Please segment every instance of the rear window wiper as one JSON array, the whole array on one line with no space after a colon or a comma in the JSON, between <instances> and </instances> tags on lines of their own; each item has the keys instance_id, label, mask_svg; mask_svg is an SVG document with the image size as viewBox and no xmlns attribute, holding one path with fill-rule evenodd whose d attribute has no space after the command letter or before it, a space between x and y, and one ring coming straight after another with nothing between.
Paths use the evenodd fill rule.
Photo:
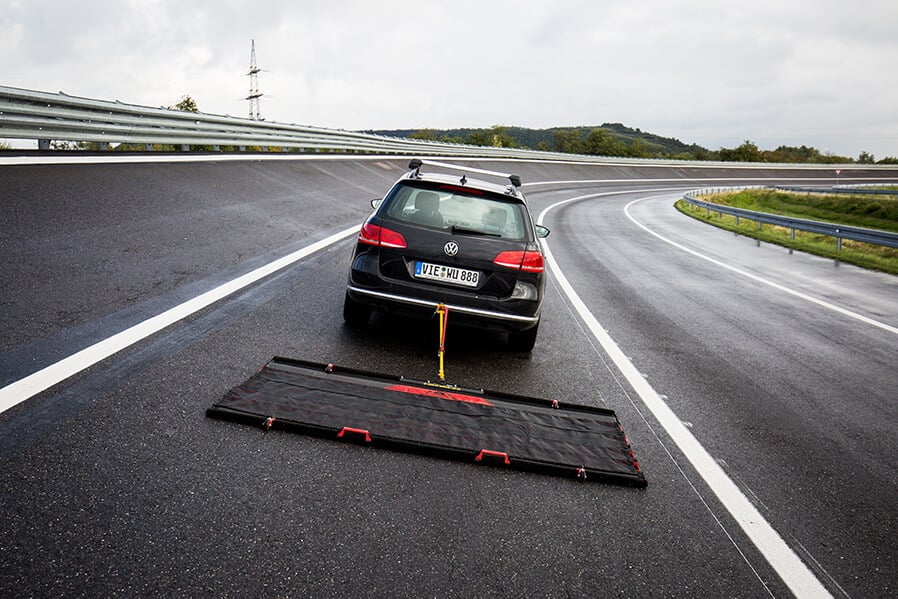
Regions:
<instances>
[{"instance_id":1,"label":"rear window wiper","mask_svg":"<svg viewBox=\"0 0 898 599\"><path fill-rule=\"evenodd\" d=\"M468 234L475 235L497 237L501 237L501 234L484 231L475 229L471 229L463 227L457 225L453 225L451 229L452 233Z\"/></svg>"}]
</instances>

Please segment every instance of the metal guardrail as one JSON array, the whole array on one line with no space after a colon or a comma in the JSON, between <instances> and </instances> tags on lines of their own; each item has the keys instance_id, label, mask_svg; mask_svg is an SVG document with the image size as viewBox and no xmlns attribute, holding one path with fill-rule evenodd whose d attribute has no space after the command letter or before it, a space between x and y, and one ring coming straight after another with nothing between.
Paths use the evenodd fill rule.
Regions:
<instances>
[{"instance_id":1,"label":"metal guardrail","mask_svg":"<svg viewBox=\"0 0 898 599\"><path fill-rule=\"evenodd\" d=\"M898 196L898 189L869 189L850 186L817 187L795 186L773 186L773 189L787 191L802 193L852 194L873 195L885 195Z\"/></svg>"},{"instance_id":2,"label":"metal guardrail","mask_svg":"<svg viewBox=\"0 0 898 599\"><path fill-rule=\"evenodd\" d=\"M684 166L699 168L757 168L757 164L726 162L593 156L512 148L488 147L401 138L227 116L187 112L71 96L64 93L51 93L0 86L0 139L36 139L40 149L50 149L52 141L97 142L104 150L109 144L124 143L144 146L148 151L154 144L173 145L187 151L190 146L210 146L217 151L224 145L243 151L254 145L266 150L276 149L310 152L336 152L538 160L545 161L572 161L605 164ZM787 168L793 170L830 170L838 165L800 164L764 164L769 168ZM883 169L883 165L849 165L838 168L872 170Z\"/></svg>"},{"instance_id":3,"label":"metal guardrail","mask_svg":"<svg viewBox=\"0 0 898 599\"><path fill-rule=\"evenodd\" d=\"M187 151L190 145L211 146L217 150L224 146L230 146L243 151L252 146L268 149L415 155L442 155L499 158L536 158L542 160L584 160L596 162L625 162L632 159L607 158L509 148L487 147L418 140L233 117L142 106L72 96L62 93L50 93L0 86L0 139L36 139L40 149L50 149L50 141L96 142L104 148L113 143L141 144L149 150L153 144L173 145Z\"/></svg>"},{"instance_id":4,"label":"metal guardrail","mask_svg":"<svg viewBox=\"0 0 898 599\"><path fill-rule=\"evenodd\" d=\"M706 209L709 216L711 211L736 217L737 223L742 218L758 222L759 229L765 224L783 227L791 230L791 239L795 239L795 230L826 235L836 238L838 251L842 249L842 240L845 239L889 247L898 248L898 234L881 230L861 228L818 221L795 218L737 208L697 199L695 196L701 193L712 193L712 190L697 190L686 193L683 197L685 201L694 206ZM737 190L761 187L753 186L752 187L726 188L730 190Z\"/></svg>"},{"instance_id":5,"label":"metal guardrail","mask_svg":"<svg viewBox=\"0 0 898 599\"><path fill-rule=\"evenodd\" d=\"M145 145L160 144L180 146L198 145L213 146L234 146L242 149L251 146L320 150L399 152L409 152L412 146L415 152L428 154L433 152L428 143L341 131L257 121L241 118L145 107L105 101L5 87L0 87L0 137L36 139L44 150L52 140L139 144Z\"/></svg>"}]
</instances>

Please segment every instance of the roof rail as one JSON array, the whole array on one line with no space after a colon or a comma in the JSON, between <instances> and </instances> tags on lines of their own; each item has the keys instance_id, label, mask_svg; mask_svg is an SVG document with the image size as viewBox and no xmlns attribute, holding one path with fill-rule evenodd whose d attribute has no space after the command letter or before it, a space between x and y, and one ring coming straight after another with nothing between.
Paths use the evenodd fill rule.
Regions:
<instances>
[{"instance_id":1,"label":"roof rail","mask_svg":"<svg viewBox=\"0 0 898 599\"><path fill-rule=\"evenodd\" d=\"M412 170L411 176L416 178L420 176L420 170L423 165L433 166L441 168L496 177L509 180L514 192L522 185L520 175L499 172L452 164L429 160L425 160L414 158L409 163L408 168ZM462 180L463 185L465 180L464 174Z\"/></svg>"}]
</instances>

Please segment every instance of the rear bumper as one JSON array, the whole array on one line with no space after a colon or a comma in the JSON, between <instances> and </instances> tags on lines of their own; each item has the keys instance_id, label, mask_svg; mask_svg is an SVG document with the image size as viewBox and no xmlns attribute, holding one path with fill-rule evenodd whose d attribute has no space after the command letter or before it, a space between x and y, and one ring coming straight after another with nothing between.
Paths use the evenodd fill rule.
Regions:
<instances>
[{"instance_id":1,"label":"rear bumper","mask_svg":"<svg viewBox=\"0 0 898 599\"><path fill-rule=\"evenodd\" d=\"M423 315L432 314L440 302L358 287L350 284L346 290L354 300L371 305L376 308L381 307L391 311L396 308L400 312L412 315L418 314ZM508 330L526 330L538 324L540 317L538 313L532 316L520 315L503 312L448 303L443 303L452 314L468 316L472 321L482 322L487 321L495 323L497 328Z\"/></svg>"}]
</instances>

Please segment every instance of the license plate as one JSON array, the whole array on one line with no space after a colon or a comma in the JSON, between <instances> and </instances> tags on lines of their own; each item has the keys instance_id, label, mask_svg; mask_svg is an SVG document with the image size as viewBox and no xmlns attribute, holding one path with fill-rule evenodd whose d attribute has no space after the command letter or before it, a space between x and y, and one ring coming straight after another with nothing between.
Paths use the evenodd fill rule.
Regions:
<instances>
[{"instance_id":1,"label":"license plate","mask_svg":"<svg viewBox=\"0 0 898 599\"><path fill-rule=\"evenodd\" d=\"M438 265L422 262L417 262L415 268L415 277L418 278L444 282L471 287L476 287L478 284L480 273L476 271L447 266Z\"/></svg>"}]
</instances>

